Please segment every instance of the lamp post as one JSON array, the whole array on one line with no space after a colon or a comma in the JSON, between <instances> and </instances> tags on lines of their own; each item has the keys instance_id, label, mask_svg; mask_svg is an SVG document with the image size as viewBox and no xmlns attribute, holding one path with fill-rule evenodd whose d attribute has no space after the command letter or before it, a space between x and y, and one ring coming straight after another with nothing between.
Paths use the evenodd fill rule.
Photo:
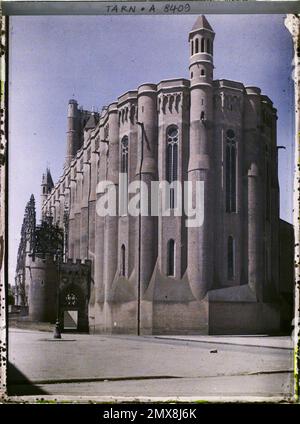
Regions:
<instances>
[{"instance_id":1,"label":"lamp post","mask_svg":"<svg viewBox=\"0 0 300 424\"><path fill-rule=\"evenodd\" d=\"M57 249L56 255L57 265L58 274L57 283L57 293L56 298L57 302L56 309L56 320L54 332L54 336L52 336L56 339L61 339L60 319L60 311L59 304L60 304L59 299L59 295L60 275L60 264L61 254L60 249Z\"/></svg>"},{"instance_id":2,"label":"lamp post","mask_svg":"<svg viewBox=\"0 0 300 424\"><path fill-rule=\"evenodd\" d=\"M65 225L67 221L67 231L65 226L64 252L63 259L66 261L68 257L69 245L69 220L71 204L71 187L66 185L65 190L69 190L69 194L68 198L65 193L64 195L66 200L66 196L67 198L67 206L65 202L65 212L67 207L67 213L66 217L64 214L64 218L66 219L66 222L64 222Z\"/></svg>"}]
</instances>

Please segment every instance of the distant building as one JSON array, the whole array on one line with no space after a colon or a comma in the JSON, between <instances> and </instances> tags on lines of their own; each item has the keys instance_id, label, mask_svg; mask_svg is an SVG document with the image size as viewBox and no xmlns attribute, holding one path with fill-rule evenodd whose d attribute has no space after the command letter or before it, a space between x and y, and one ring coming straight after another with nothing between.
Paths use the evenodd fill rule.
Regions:
<instances>
[{"instance_id":1,"label":"distant building","mask_svg":"<svg viewBox=\"0 0 300 424\"><path fill-rule=\"evenodd\" d=\"M91 260L91 288L88 307L89 332L156 334L178 333L253 333L278 332L290 325L292 313L293 271L293 226L279 219L279 194L276 128L277 114L271 100L256 87L245 87L242 83L228 80L213 80L214 33L205 16L199 16L189 34L189 79L169 79L156 84L148 83L124 94L99 114L81 110L74 99L70 100L68 110L67 153L63 174L54 186L49 169L42 180L42 219L51 218L64 232L64 259ZM98 216L96 204L102 194L96 192L98 181L110 180L120 192L119 173L128 175L128 183L143 181L149 189L152 181L191 181L195 191L196 181L204 181L204 223L199 227L186 227L186 216L153 216ZM171 189L170 196L170 209L175 209L176 197ZM72 310L76 310L75 294ZM35 290L39 290L38 280Z\"/></svg>"}]
</instances>

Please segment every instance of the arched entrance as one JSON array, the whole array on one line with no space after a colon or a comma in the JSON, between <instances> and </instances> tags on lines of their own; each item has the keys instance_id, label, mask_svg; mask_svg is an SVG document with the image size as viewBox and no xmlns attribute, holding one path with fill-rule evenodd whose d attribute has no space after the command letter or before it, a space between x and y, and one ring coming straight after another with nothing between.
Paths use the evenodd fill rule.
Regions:
<instances>
[{"instance_id":1,"label":"arched entrance","mask_svg":"<svg viewBox=\"0 0 300 424\"><path fill-rule=\"evenodd\" d=\"M61 305L62 323L62 327L63 331L79 331L79 316L84 308L84 302L82 298L83 297L80 288L73 286L75 285L71 285L65 289L64 293L62 293Z\"/></svg>"},{"instance_id":2,"label":"arched entrance","mask_svg":"<svg viewBox=\"0 0 300 424\"><path fill-rule=\"evenodd\" d=\"M83 264L77 260L76 264L69 261L60 265L60 273L59 306L59 318L61 330L63 332L89 332L88 317L88 306L90 294L90 261L87 261Z\"/></svg>"}]
</instances>

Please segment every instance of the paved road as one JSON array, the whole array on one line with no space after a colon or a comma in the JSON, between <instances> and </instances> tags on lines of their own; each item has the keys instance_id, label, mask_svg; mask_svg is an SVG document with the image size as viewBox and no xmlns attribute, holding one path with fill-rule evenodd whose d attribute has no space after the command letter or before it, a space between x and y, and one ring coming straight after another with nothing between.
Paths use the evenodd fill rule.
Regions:
<instances>
[{"instance_id":1,"label":"paved road","mask_svg":"<svg viewBox=\"0 0 300 424\"><path fill-rule=\"evenodd\" d=\"M70 396L74 395L128 397L156 397L174 399L181 397L190 397L202 399L212 396L226 396L236 398L243 395L247 397L274 397L287 398L292 390L292 350L288 348L290 344L288 338L277 339L273 338L247 338L252 341L245 345L245 338L241 341L237 338L231 338L229 344L222 338L205 338L201 342L201 338L175 337L156 337L116 336L64 334L62 340L54 340L51 333L16 329L10 329L9 348L9 359L12 366L9 377L11 394L46 394ZM24 384L25 377L31 384ZM267 346L258 348L259 343Z\"/></svg>"}]
</instances>

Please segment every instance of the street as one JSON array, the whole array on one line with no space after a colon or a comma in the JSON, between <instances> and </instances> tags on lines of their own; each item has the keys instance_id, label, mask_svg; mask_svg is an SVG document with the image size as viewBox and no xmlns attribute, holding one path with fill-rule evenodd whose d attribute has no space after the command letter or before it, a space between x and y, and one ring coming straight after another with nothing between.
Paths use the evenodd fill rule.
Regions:
<instances>
[{"instance_id":1,"label":"street","mask_svg":"<svg viewBox=\"0 0 300 424\"><path fill-rule=\"evenodd\" d=\"M180 336L147 336L63 334L61 340L53 338L53 333L20 329L9 329L9 395L33 395L45 398L50 395L70 397L79 396L107 399L106 397L144 399L152 398L175 399L198 399L221 398L242 399L267 398L288 399L292 391L293 354L290 337L266 337Z\"/></svg>"}]
</instances>

